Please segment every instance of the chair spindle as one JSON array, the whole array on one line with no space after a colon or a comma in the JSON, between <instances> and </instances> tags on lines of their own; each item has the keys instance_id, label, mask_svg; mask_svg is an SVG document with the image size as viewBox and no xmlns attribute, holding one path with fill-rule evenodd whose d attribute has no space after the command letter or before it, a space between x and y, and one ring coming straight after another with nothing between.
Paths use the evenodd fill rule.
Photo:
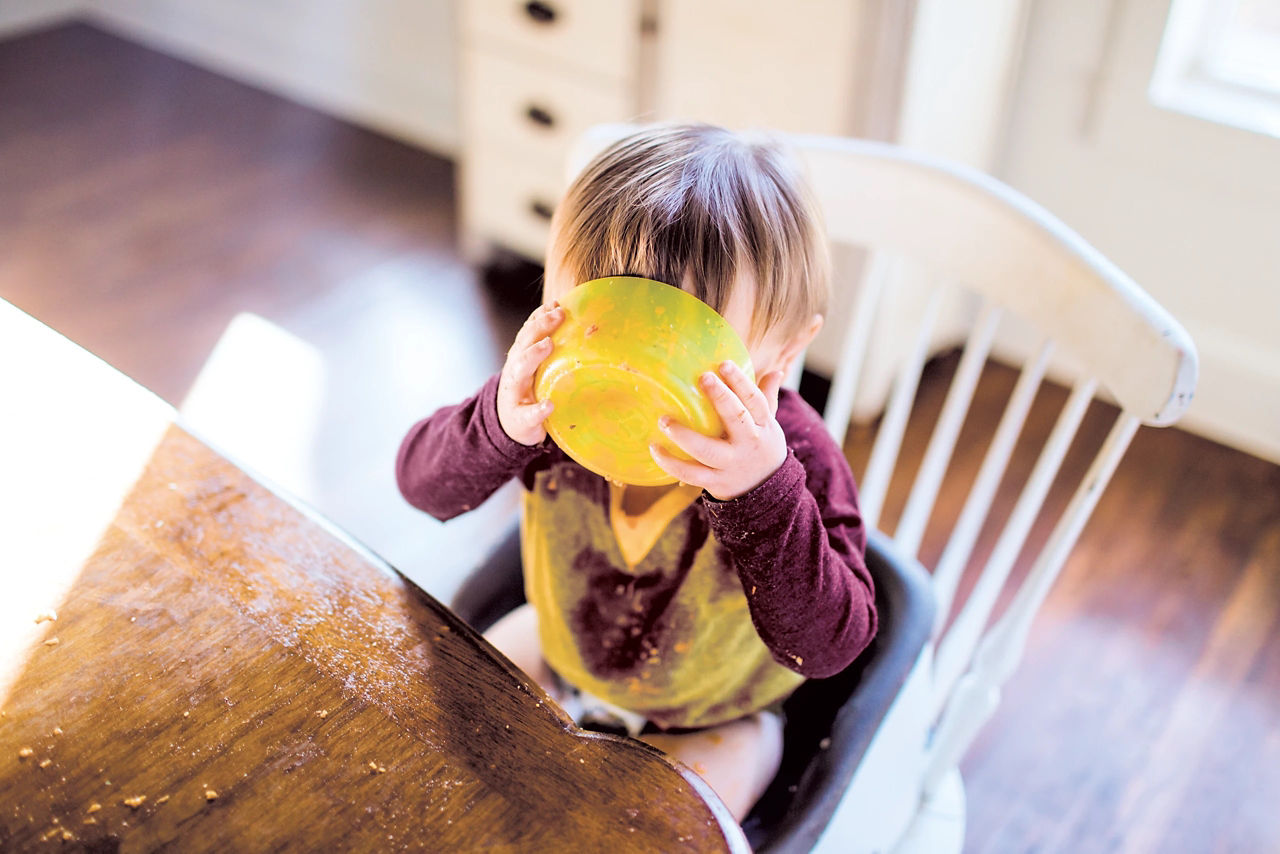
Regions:
<instances>
[{"instance_id":1,"label":"chair spindle","mask_svg":"<svg viewBox=\"0 0 1280 854\"><path fill-rule=\"evenodd\" d=\"M869 529L877 527L925 361L927 357L934 327L940 315L945 289L936 285L931 292L909 355L897 375L888 405L878 430L867 469L859 490L864 525Z\"/></svg>"},{"instance_id":2,"label":"chair spindle","mask_svg":"<svg viewBox=\"0 0 1280 854\"><path fill-rule=\"evenodd\" d=\"M1004 527L993 551L953 626L940 642L934 676L932 711L935 716L941 711L956 682L968 666L1002 588L1022 547L1097 387L1097 379L1086 377L1077 381Z\"/></svg>"},{"instance_id":3,"label":"chair spindle","mask_svg":"<svg viewBox=\"0 0 1280 854\"><path fill-rule=\"evenodd\" d=\"M846 334L838 363L833 375L827 403L824 410L824 421L828 431L838 445L843 446L855 404L857 387L880 297L887 282L898 278L900 263L896 257L877 251L869 255L856 297L848 315Z\"/></svg>"},{"instance_id":4,"label":"chair spindle","mask_svg":"<svg viewBox=\"0 0 1280 854\"><path fill-rule=\"evenodd\" d=\"M988 513L1054 349L1053 340L1044 340L1034 357L1025 363L1013 390L958 520L933 573L933 582L937 606L934 636L940 634L950 612L956 589Z\"/></svg>"},{"instance_id":5,"label":"chair spindle","mask_svg":"<svg viewBox=\"0 0 1280 854\"><path fill-rule=\"evenodd\" d=\"M1100 449L1009 608L982 640L975 655L972 669L961 679L947 704L935 732L925 772L923 790L926 796L933 792L961 758L999 703L1003 685L1013 674L1021 661L1032 623L1078 537L1140 424L1140 418L1122 411Z\"/></svg>"},{"instance_id":6,"label":"chair spindle","mask_svg":"<svg viewBox=\"0 0 1280 854\"><path fill-rule=\"evenodd\" d=\"M998 305L987 301L966 344L963 355L950 385L943 408L922 461L901 519L894 533L894 539L907 556L916 556L942 481L952 456L959 433L966 417L1002 313Z\"/></svg>"}]
</instances>

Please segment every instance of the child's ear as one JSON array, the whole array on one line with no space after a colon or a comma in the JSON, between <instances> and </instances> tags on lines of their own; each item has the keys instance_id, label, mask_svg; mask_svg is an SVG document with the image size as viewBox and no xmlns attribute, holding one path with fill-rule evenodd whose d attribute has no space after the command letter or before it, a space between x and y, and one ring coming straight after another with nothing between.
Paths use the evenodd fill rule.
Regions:
<instances>
[{"instance_id":1,"label":"child's ear","mask_svg":"<svg viewBox=\"0 0 1280 854\"><path fill-rule=\"evenodd\" d=\"M824 322L824 317L820 314L814 314L805 328L794 336L784 347L779 357L780 369L785 376L790 376L793 366L820 332Z\"/></svg>"}]
</instances>

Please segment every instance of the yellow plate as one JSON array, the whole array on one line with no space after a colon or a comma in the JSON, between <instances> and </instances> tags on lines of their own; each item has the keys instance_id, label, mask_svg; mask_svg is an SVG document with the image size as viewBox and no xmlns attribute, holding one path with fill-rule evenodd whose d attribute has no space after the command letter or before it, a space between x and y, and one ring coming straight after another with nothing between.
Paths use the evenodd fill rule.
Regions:
<instances>
[{"instance_id":1,"label":"yellow plate","mask_svg":"<svg viewBox=\"0 0 1280 854\"><path fill-rule=\"evenodd\" d=\"M611 277L580 284L559 301L566 318L552 336L554 350L535 375L534 396L556 404L545 426L556 444L583 467L615 482L636 485L660 485L675 482L654 463L647 447L656 442L684 458L659 432L656 421L665 414L707 435L722 436L723 427L708 398L697 386L697 377L727 361L734 361L755 381L747 347L726 320L698 298L670 285L638 277Z\"/></svg>"}]
</instances>

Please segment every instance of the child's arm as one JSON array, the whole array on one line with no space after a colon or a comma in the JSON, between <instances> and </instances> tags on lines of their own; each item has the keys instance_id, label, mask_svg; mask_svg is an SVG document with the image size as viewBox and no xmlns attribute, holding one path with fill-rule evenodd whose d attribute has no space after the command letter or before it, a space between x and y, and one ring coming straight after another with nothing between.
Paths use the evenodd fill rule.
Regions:
<instances>
[{"instance_id":1,"label":"child's arm","mask_svg":"<svg viewBox=\"0 0 1280 854\"><path fill-rule=\"evenodd\" d=\"M744 588L756 630L779 662L809 677L828 677L846 668L875 636L877 621L873 583L865 563L865 534L857 504L856 488L843 456L818 421L798 436L794 449L774 475L751 491L730 501L704 501L716 539L729 551Z\"/></svg>"},{"instance_id":2,"label":"child's arm","mask_svg":"<svg viewBox=\"0 0 1280 854\"><path fill-rule=\"evenodd\" d=\"M532 395L532 376L551 351L550 333L563 319L563 311L554 306L536 309L517 335L501 374L489 380L476 395L458 405L444 408L413 426L403 441L396 459L397 486L409 503L444 521L474 508L546 450L543 422L552 409L549 401L537 402Z\"/></svg>"},{"instance_id":3,"label":"child's arm","mask_svg":"<svg viewBox=\"0 0 1280 854\"><path fill-rule=\"evenodd\" d=\"M661 429L694 460L681 461L655 445L651 452L662 467L682 481L703 487L710 499L704 502L718 541L729 550L744 587L756 629L778 661L811 678L833 675L847 666L869 644L877 628L873 583L865 564L865 534L858 509L856 488L842 453L826 432L819 417L797 397L788 396L785 407L777 405L781 375L769 374L757 388L737 367L727 362L720 375L704 377L703 386L725 425L725 438L707 437L666 419Z\"/></svg>"},{"instance_id":4,"label":"child's arm","mask_svg":"<svg viewBox=\"0 0 1280 854\"><path fill-rule=\"evenodd\" d=\"M401 444L396 463L397 483L402 494L409 503L443 521L479 506L494 492L531 462L543 450L538 446L524 446L504 434L497 417L496 402L499 379L496 375L488 381L475 396L457 405L443 408L412 427Z\"/></svg>"}]
</instances>

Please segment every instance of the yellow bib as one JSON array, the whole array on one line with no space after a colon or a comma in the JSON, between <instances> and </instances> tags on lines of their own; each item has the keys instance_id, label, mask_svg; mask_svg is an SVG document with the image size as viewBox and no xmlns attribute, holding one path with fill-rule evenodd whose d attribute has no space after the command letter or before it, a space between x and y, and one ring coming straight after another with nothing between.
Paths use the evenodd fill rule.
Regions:
<instances>
[{"instance_id":1,"label":"yellow bib","mask_svg":"<svg viewBox=\"0 0 1280 854\"><path fill-rule=\"evenodd\" d=\"M775 662L752 624L745 596L728 554L712 534L696 495L672 490L640 514L626 514L620 494L603 479L568 461L539 473L524 498L523 557L527 598L537 611L543 655L552 669L568 682L612 704L641 714L662 728L711 726L750 714L789 695L805 678Z\"/></svg>"}]
</instances>

